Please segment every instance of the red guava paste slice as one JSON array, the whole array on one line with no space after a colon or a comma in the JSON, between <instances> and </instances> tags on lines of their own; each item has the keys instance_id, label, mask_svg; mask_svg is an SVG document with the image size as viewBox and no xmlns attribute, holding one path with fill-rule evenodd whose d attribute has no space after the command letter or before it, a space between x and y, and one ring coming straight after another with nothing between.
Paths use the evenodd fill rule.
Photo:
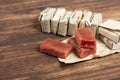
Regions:
<instances>
[{"instance_id":1,"label":"red guava paste slice","mask_svg":"<svg viewBox=\"0 0 120 80\"><path fill-rule=\"evenodd\" d=\"M96 40L90 28L79 28L81 29L76 29L75 34L75 38L77 42L79 47L82 48L95 48L96 46Z\"/></svg>"},{"instance_id":2,"label":"red guava paste slice","mask_svg":"<svg viewBox=\"0 0 120 80\"><path fill-rule=\"evenodd\" d=\"M63 43L59 41L54 39L49 38L43 41L43 42L40 46L40 52L47 53L48 54L62 58L64 58L64 59L69 55L72 50L73 47L71 45L64 43Z\"/></svg>"},{"instance_id":3,"label":"red guava paste slice","mask_svg":"<svg viewBox=\"0 0 120 80\"><path fill-rule=\"evenodd\" d=\"M95 55L94 54L96 53L96 47L94 48L79 48L75 38L73 37L68 39L68 44L72 45L73 47L73 52L77 54L78 56L78 57L82 58L86 57L91 54Z\"/></svg>"}]
</instances>

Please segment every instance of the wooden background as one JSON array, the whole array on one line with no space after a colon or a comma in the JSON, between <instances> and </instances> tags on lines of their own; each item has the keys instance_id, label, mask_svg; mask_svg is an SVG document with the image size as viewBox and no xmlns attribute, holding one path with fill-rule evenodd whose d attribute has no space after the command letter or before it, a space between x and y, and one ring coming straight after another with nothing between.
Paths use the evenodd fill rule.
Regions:
<instances>
[{"instance_id":1,"label":"wooden background","mask_svg":"<svg viewBox=\"0 0 120 80\"><path fill-rule=\"evenodd\" d=\"M58 61L57 58L47 55L40 53L39 48L39 44L45 39L49 37L54 38L59 40L63 40L67 38L68 37L62 37L51 34L45 34L40 32L38 19L40 11L44 9L48 6L55 7L64 7L68 10L73 10L77 9L86 10L90 10L94 12L99 12L103 13L103 15L104 21L110 18L112 19L119 20L120 22L120 0L0 0L0 80L120 80L120 55L119 53L102 58L98 58L91 60L74 64L66 65Z\"/></svg>"}]
</instances>

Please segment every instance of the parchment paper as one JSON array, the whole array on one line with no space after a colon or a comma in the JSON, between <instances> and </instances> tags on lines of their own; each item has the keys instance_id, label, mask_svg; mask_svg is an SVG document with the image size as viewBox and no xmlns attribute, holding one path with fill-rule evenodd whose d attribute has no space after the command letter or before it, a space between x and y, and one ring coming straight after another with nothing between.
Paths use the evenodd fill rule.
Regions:
<instances>
[{"instance_id":1,"label":"parchment paper","mask_svg":"<svg viewBox=\"0 0 120 80\"><path fill-rule=\"evenodd\" d=\"M111 50L107 47L106 47L104 43L103 43L99 40L97 40L96 43L97 44L96 55L90 55L84 58L79 58L75 53L71 52L70 54L66 59L58 58L59 61L64 63L67 64L79 62L92 59L96 57L103 57L108 55L113 54L117 52L120 52L120 50ZM61 42L67 43L67 39Z\"/></svg>"}]
</instances>

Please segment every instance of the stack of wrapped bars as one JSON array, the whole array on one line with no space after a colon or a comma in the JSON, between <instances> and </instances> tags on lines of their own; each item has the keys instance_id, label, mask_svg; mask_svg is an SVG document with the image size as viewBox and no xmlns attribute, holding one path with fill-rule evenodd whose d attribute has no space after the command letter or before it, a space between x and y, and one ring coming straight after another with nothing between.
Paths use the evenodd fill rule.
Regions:
<instances>
[{"instance_id":1,"label":"stack of wrapped bars","mask_svg":"<svg viewBox=\"0 0 120 80\"><path fill-rule=\"evenodd\" d=\"M70 35L68 36L73 36L75 33L75 29L80 28L90 27L92 30L95 36L97 37L97 31L98 25L102 23L102 14L100 13L93 13L90 11L85 11L87 10L83 11L79 10L71 11L66 11L66 9L64 8L53 8L49 7L47 8L40 13L39 21L40 21L41 28L42 32L49 33L51 33L63 36Z\"/></svg>"},{"instance_id":2,"label":"stack of wrapped bars","mask_svg":"<svg viewBox=\"0 0 120 80\"><path fill-rule=\"evenodd\" d=\"M114 20L110 20L110 19L106 21L102 24L100 26L98 30L98 32L100 39L104 42L107 47L109 47L109 48L114 50L115 49L120 49L120 22Z\"/></svg>"}]
</instances>

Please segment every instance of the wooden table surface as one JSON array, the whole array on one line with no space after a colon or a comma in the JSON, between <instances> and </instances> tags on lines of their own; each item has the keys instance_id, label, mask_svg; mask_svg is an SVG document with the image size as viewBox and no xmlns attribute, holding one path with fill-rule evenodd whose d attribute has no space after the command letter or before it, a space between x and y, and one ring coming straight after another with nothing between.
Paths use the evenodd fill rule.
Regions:
<instances>
[{"instance_id":1,"label":"wooden table surface","mask_svg":"<svg viewBox=\"0 0 120 80\"><path fill-rule=\"evenodd\" d=\"M68 10L73 10L77 9L86 10L90 10L94 12L99 12L103 14L104 21L108 19L111 19L120 20L120 0L0 0L0 80L120 80L120 53L101 58L98 58L78 63L67 65L64 64L59 62L56 57L51 56L40 53L39 48L39 44L45 39L49 37L54 38L59 40L63 40L67 38L68 37L62 37L51 34L45 34L41 32L40 32L38 19L40 11L44 9L48 6L55 7L64 7Z\"/></svg>"}]
</instances>

